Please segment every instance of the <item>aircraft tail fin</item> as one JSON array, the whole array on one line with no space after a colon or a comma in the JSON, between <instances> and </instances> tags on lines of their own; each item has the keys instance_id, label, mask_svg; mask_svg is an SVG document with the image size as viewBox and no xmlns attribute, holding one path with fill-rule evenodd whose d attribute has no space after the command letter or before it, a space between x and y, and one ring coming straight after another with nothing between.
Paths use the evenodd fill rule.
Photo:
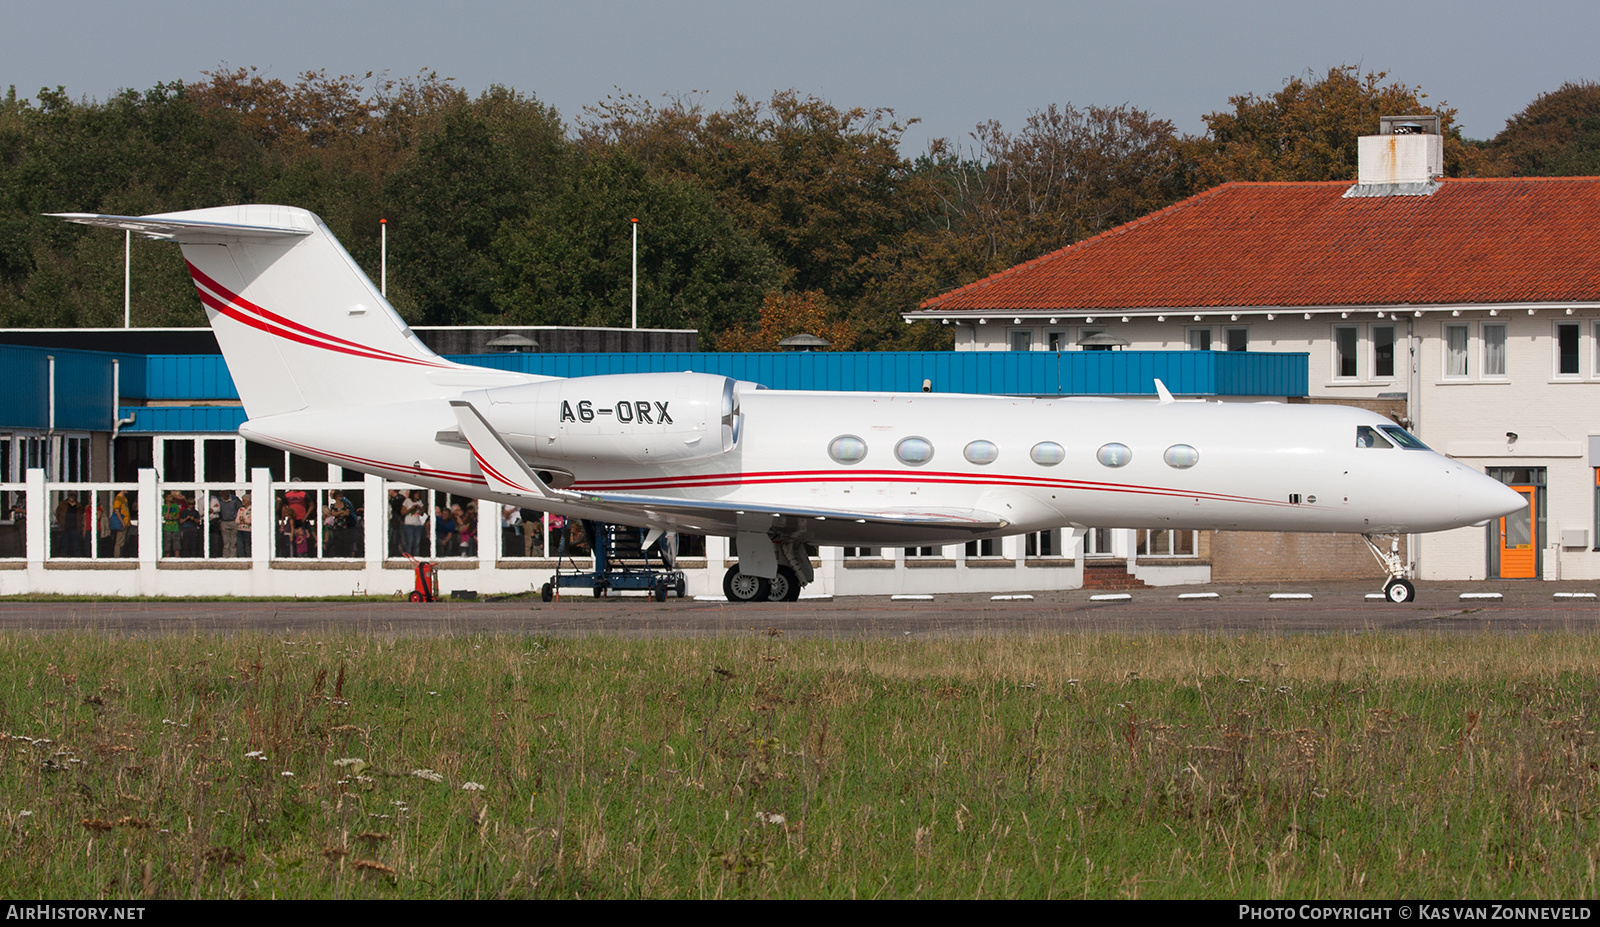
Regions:
<instances>
[{"instance_id":1,"label":"aircraft tail fin","mask_svg":"<svg viewBox=\"0 0 1600 927\"><path fill-rule=\"evenodd\" d=\"M58 213L63 220L124 230L179 243L248 415L254 419L298 410L352 407L367 403L441 397L458 393L464 371L477 380L492 379L495 372L449 363L423 345L317 216L303 209L282 206L242 205L138 217Z\"/></svg>"}]
</instances>

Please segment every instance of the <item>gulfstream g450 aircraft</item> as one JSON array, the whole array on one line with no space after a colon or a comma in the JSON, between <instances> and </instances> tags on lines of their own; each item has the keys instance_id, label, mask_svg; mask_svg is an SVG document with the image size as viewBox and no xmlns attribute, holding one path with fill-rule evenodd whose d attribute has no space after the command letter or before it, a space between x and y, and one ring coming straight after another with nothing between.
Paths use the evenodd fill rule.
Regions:
<instances>
[{"instance_id":1,"label":"gulfstream g450 aircraft","mask_svg":"<svg viewBox=\"0 0 1600 927\"><path fill-rule=\"evenodd\" d=\"M772 391L712 374L632 374L560 379L448 363L421 344L315 214L291 207L251 205L138 217L63 214L67 220L179 242L249 418L239 432L253 441L396 480L581 518L737 539L738 560L723 584L734 601L793 598L812 575L804 545L926 546L1060 528L1112 527L1361 533L1388 571L1387 596L1400 603L1413 597L1394 537L1486 522L1524 505L1513 490L1431 450L1382 416L1347 407L1174 401L1162 386L1160 401Z\"/></svg>"}]
</instances>

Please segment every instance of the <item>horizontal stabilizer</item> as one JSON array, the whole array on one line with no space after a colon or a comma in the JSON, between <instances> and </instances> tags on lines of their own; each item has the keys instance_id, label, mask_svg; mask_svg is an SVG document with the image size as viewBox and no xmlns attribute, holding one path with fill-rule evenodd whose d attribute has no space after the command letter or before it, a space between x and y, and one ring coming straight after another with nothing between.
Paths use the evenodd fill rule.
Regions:
<instances>
[{"instance_id":1,"label":"horizontal stabilizer","mask_svg":"<svg viewBox=\"0 0 1600 927\"><path fill-rule=\"evenodd\" d=\"M527 467L525 463L487 422L470 401L452 400L450 404L460 425L462 436L470 448L474 461L482 473L490 490L507 495L538 499L571 498L570 494L556 492Z\"/></svg>"},{"instance_id":2,"label":"horizontal stabilizer","mask_svg":"<svg viewBox=\"0 0 1600 927\"><path fill-rule=\"evenodd\" d=\"M298 238L311 234L312 230L285 227L246 225L185 219L170 219L157 216L134 217L78 213L46 214L79 224L136 232L146 238L183 243L202 243L236 241L263 241Z\"/></svg>"}]
</instances>

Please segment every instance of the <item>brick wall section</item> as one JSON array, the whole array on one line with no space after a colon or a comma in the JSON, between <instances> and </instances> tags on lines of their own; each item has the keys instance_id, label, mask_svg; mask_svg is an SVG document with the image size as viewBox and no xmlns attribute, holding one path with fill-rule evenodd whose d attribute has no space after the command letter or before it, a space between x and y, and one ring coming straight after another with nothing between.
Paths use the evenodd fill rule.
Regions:
<instances>
[{"instance_id":1,"label":"brick wall section","mask_svg":"<svg viewBox=\"0 0 1600 927\"><path fill-rule=\"evenodd\" d=\"M1218 531L1211 538L1213 582L1252 582L1286 580L1315 581L1354 579L1382 579L1385 574L1358 534L1328 534ZM1405 558L1406 546L1402 537L1401 554Z\"/></svg>"}]
</instances>

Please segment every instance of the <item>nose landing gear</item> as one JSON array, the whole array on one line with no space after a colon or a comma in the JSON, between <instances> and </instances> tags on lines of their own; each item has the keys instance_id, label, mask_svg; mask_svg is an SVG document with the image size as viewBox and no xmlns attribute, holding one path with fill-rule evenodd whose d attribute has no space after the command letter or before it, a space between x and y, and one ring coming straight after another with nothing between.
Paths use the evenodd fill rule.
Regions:
<instances>
[{"instance_id":1,"label":"nose landing gear","mask_svg":"<svg viewBox=\"0 0 1600 927\"><path fill-rule=\"evenodd\" d=\"M1399 544L1398 534L1361 535L1369 549L1388 574L1383 590L1384 597L1391 603L1400 604L1411 602L1415 599L1416 592L1414 584L1406 578L1406 568L1398 552ZM1381 548L1375 539L1388 539L1388 550Z\"/></svg>"}]
</instances>

